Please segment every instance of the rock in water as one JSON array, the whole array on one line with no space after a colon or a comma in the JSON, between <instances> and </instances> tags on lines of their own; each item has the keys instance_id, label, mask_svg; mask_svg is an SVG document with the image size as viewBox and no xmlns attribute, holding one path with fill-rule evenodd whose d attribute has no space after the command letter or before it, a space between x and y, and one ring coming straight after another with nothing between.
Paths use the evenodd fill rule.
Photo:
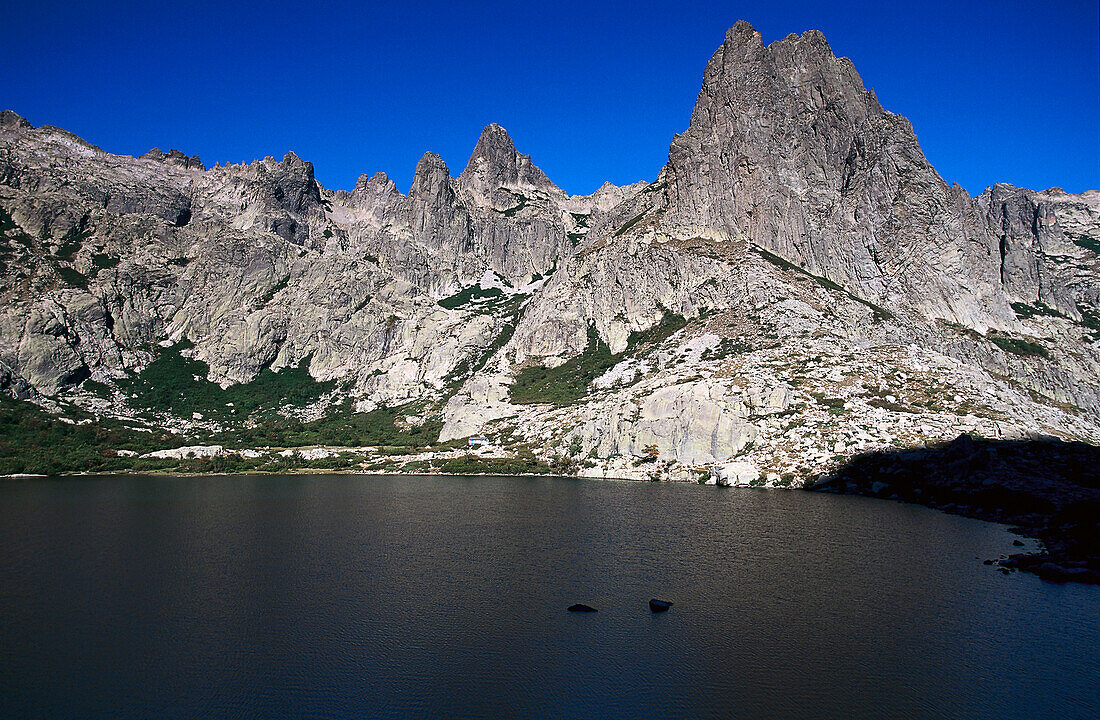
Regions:
<instances>
[{"instance_id":1,"label":"rock in water","mask_svg":"<svg viewBox=\"0 0 1100 720\"><path fill-rule=\"evenodd\" d=\"M653 613L665 612L672 606L672 602L655 599L649 599L649 607Z\"/></svg>"},{"instance_id":2,"label":"rock in water","mask_svg":"<svg viewBox=\"0 0 1100 720\"><path fill-rule=\"evenodd\" d=\"M585 604L578 603L573 605L569 606L568 611L571 612L580 612L584 613L597 612L599 611L597 609Z\"/></svg>"}]
</instances>

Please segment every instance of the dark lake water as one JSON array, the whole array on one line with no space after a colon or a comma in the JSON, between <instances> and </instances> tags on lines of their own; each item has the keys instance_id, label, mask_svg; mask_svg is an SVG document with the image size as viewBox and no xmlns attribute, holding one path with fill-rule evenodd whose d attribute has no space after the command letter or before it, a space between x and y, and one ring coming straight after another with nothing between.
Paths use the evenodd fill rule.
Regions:
<instances>
[{"instance_id":1,"label":"dark lake water","mask_svg":"<svg viewBox=\"0 0 1100 720\"><path fill-rule=\"evenodd\" d=\"M1004 527L889 502L795 492L562 479L418 477L291 476L168 479L128 478L0 482L0 716L61 718L446 717L997 718L1095 717L1100 705L1100 587L1050 585L1028 575L1003 576L980 561L1015 550ZM650 596L674 601L670 613L650 614ZM598 614L566 613L576 601L596 606Z\"/></svg>"}]
</instances>

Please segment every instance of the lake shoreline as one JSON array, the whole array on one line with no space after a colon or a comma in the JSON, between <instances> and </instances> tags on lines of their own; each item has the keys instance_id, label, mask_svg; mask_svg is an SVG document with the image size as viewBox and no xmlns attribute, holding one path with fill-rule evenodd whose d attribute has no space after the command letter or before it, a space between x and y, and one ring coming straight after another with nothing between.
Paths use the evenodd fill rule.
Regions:
<instances>
[{"instance_id":1,"label":"lake shoreline","mask_svg":"<svg viewBox=\"0 0 1100 720\"><path fill-rule=\"evenodd\" d=\"M1047 582L1100 584L1100 448L1083 443L1067 443L1056 440L990 441L963 435L945 445L889 453L870 453L822 477L810 487L811 491L865 496L923 505L946 513L1009 525L1014 533L1039 540L1044 546L1040 552L1011 554L994 561L1006 573L1018 570L1035 574Z\"/></svg>"},{"instance_id":2,"label":"lake shoreline","mask_svg":"<svg viewBox=\"0 0 1100 720\"><path fill-rule=\"evenodd\" d=\"M847 468L823 475L805 487L784 487L722 486L749 489L801 490L852 495L918 505L949 514L1006 526L1009 532L1041 542L1039 551L1003 555L995 560L987 560L985 564L995 564L1005 574L1018 570L1035 574L1045 580L1058 583L1071 582L1087 584L1100 584L1100 573L1093 569L1090 558L1082 559L1077 548L1062 542L1048 542L1050 517L1046 516L1040 519L1015 517L1005 506L973 505L940 502L919 492L900 495L893 491L893 486L878 487L875 480L869 487L865 479L879 477L873 473L868 474L862 483L851 483L852 470ZM53 475L17 474L0 476L4 480L100 479L145 477L162 478L268 476L312 476L335 475L378 477L406 477L429 476L454 477L496 477L555 478L577 480L605 480L636 483L661 482L637 477L610 477L553 473L416 471L305 467L280 470L238 470L222 472L201 471L189 472L148 470L97 472L73 472ZM701 483L689 482L663 481L664 483L692 485Z\"/></svg>"}]
</instances>

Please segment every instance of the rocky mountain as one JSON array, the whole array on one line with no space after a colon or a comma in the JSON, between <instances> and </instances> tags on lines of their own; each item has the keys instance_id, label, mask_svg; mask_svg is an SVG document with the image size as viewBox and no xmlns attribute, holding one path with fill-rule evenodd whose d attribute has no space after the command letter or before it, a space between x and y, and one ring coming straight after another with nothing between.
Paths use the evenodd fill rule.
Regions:
<instances>
[{"instance_id":1,"label":"rocky mountain","mask_svg":"<svg viewBox=\"0 0 1100 720\"><path fill-rule=\"evenodd\" d=\"M316 458L355 444L355 467L426 469L465 453L465 437L487 436L481 456L547 462L580 474L778 486L796 485L861 452L938 443L965 433L991 438L1057 437L1100 443L1100 192L1031 191L998 184L976 198L944 181L924 157L909 121L882 108L846 58L837 58L816 30L764 45L758 32L739 21L709 61L689 127L671 142L668 162L654 180L573 197L560 190L497 124L486 127L458 176L432 152L421 158L407 194L383 174L360 178L352 192L326 190L297 155L211 168L179 151L153 150L139 158L112 155L59 128L33 126L10 110L0 116L0 388L74 423L114 423L172 446L219 441L218 451L257 460L307 444ZM393 459L393 445L420 446Z\"/></svg>"}]
</instances>

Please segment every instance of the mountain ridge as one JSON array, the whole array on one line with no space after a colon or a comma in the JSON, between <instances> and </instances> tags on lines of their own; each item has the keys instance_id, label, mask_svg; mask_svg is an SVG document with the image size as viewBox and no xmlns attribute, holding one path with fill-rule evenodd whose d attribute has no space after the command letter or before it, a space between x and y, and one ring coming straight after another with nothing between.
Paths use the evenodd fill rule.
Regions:
<instances>
[{"instance_id":1,"label":"mountain ridge","mask_svg":"<svg viewBox=\"0 0 1100 720\"><path fill-rule=\"evenodd\" d=\"M1100 193L1070 194L994 185L976 198L945 182L927 161L907 120L882 108L846 58L835 57L823 35L812 30L765 45L750 24L739 21L707 64L690 126L671 140L668 161L653 180L571 197L553 183L495 122L485 127L457 177L434 152L422 155L407 194L383 173L360 177L352 191L325 189L297 154L207 168L197 156L153 150L138 158L112 155L60 129L35 128L11 110L0 113L0 203L4 220L0 304L0 389L58 411L67 408L176 430L179 439L249 432L280 417L315 422L348 407L361 414L402 407L394 427L436 427L443 443L485 433L501 453L565 458L576 473L778 485L799 481L859 450L943 441L965 432L1000 438L1037 434L1100 442L1097 332L1100 328ZM135 406L131 385L171 353L205 364L206 379L225 388L305 367L313 395L300 406L283 398L248 418Z\"/></svg>"}]
</instances>

